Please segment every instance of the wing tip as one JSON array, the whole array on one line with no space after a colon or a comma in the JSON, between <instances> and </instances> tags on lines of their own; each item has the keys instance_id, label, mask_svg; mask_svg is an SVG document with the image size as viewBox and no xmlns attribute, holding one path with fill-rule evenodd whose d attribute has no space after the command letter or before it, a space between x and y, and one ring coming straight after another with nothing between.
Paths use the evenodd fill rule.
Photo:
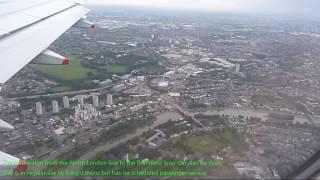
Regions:
<instances>
[{"instance_id":1,"label":"wing tip","mask_svg":"<svg viewBox=\"0 0 320 180\"><path fill-rule=\"evenodd\" d=\"M63 65L67 65L70 64L70 60L67 58L66 57L63 61Z\"/></svg>"}]
</instances>

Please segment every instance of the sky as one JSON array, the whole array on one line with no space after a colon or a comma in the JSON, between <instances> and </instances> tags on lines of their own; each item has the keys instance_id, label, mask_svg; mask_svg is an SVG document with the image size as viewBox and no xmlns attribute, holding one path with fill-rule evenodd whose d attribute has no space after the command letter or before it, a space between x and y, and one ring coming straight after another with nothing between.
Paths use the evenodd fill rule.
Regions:
<instances>
[{"instance_id":1,"label":"sky","mask_svg":"<svg viewBox=\"0 0 320 180\"><path fill-rule=\"evenodd\" d=\"M138 6L150 7L163 8L171 8L189 10L197 10L215 12L236 12L255 13L259 14L260 13L289 14L314 14L319 12L320 6L320 0L88 0L88 4L95 4L102 5L100 4L111 5Z\"/></svg>"}]
</instances>

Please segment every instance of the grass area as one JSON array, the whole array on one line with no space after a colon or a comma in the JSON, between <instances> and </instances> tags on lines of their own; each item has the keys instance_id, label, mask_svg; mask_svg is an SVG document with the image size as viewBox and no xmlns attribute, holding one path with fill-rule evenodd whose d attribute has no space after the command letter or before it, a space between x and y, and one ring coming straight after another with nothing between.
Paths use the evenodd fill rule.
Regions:
<instances>
[{"instance_id":1,"label":"grass area","mask_svg":"<svg viewBox=\"0 0 320 180\"><path fill-rule=\"evenodd\" d=\"M220 144L219 140L215 137L211 135L207 134L203 135L195 136L190 136L186 138L184 143L189 147L191 148L194 153L199 154L205 154L215 152L217 151L220 145Z\"/></svg>"},{"instance_id":2,"label":"grass area","mask_svg":"<svg viewBox=\"0 0 320 180\"><path fill-rule=\"evenodd\" d=\"M108 73L117 74L121 74L126 73L128 72L128 68L127 66L117 65L110 65L108 66L107 67L107 71Z\"/></svg>"},{"instance_id":3,"label":"grass area","mask_svg":"<svg viewBox=\"0 0 320 180\"><path fill-rule=\"evenodd\" d=\"M174 147L173 147L169 150L174 154L184 154L185 152L185 150L180 146L176 146Z\"/></svg>"},{"instance_id":4,"label":"grass area","mask_svg":"<svg viewBox=\"0 0 320 180\"><path fill-rule=\"evenodd\" d=\"M6 152L11 154L14 155L24 152L28 154L33 154L35 153L35 149L33 145L31 144L27 144L25 145L13 148L10 148L5 151Z\"/></svg>"},{"instance_id":5,"label":"grass area","mask_svg":"<svg viewBox=\"0 0 320 180\"><path fill-rule=\"evenodd\" d=\"M227 142L237 151L241 151L241 149L244 145L244 143L243 139L240 134L236 131L230 130L226 131L224 131L220 133L220 134L226 142Z\"/></svg>"},{"instance_id":6,"label":"grass area","mask_svg":"<svg viewBox=\"0 0 320 180\"><path fill-rule=\"evenodd\" d=\"M208 156L220 154L222 149L224 149L230 146L232 155L236 157L241 157L242 152L246 151L247 144L245 143L243 135L235 129L231 128L226 128L219 130L217 129L211 132L201 134L184 136L174 144L172 142L165 144L163 148L167 150L176 155L186 155L190 154L202 156ZM214 179L230 179L241 178L240 174L237 171L233 166L232 163L227 160L225 160L223 166L212 167L208 166L200 166L192 167L194 171L205 171L209 174L207 175L217 177ZM227 159L230 157L228 155ZM188 170L187 168L183 170Z\"/></svg>"},{"instance_id":7,"label":"grass area","mask_svg":"<svg viewBox=\"0 0 320 180\"><path fill-rule=\"evenodd\" d=\"M261 104L267 105L272 107L289 108L296 109L296 105L291 102L287 100L289 99L284 98L280 98L269 95L253 95L251 99L252 99L252 103L259 105L263 105Z\"/></svg>"},{"instance_id":8,"label":"grass area","mask_svg":"<svg viewBox=\"0 0 320 180\"><path fill-rule=\"evenodd\" d=\"M60 85L62 86L57 86L55 87L42 90L40 90L33 94L46 94L63 92L72 90L72 88L68 86Z\"/></svg>"},{"instance_id":9,"label":"grass area","mask_svg":"<svg viewBox=\"0 0 320 180\"><path fill-rule=\"evenodd\" d=\"M181 59L175 58L171 58L167 60L170 64L176 65L180 65L187 64L181 60L183 59Z\"/></svg>"},{"instance_id":10,"label":"grass area","mask_svg":"<svg viewBox=\"0 0 320 180\"><path fill-rule=\"evenodd\" d=\"M224 164L224 165L220 167L215 167L213 170L213 168L209 166L210 167L205 167L204 171L208 172L209 175L217 177L214 179L240 179L241 177L241 176L238 172L233 166L233 165L228 164Z\"/></svg>"},{"instance_id":11,"label":"grass area","mask_svg":"<svg viewBox=\"0 0 320 180\"><path fill-rule=\"evenodd\" d=\"M223 148L230 146L235 153L239 153L245 149L246 145L243 136L235 129L225 129L221 130L216 130L213 132L199 135L191 136L192 135L182 137L182 139L175 144L173 145L169 145L169 150L174 154L181 154L179 155L188 154L193 154L202 155L211 154L215 154Z\"/></svg>"},{"instance_id":12,"label":"grass area","mask_svg":"<svg viewBox=\"0 0 320 180\"><path fill-rule=\"evenodd\" d=\"M302 104L299 103L299 98L285 95L286 94L280 94L283 98L283 99L287 100L285 101L289 103L287 104L291 104L294 107L299 111L304 112L306 112L306 107Z\"/></svg>"},{"instance_id":13,"label":"grass area","mask_svg":"<svg viewBox=\"0 0 320 180\"><path fill-rule=\"evenodd\" d=\"M93 75L97 74L97 71L96 70L87 68L81 65L80 60L80 59L74 56L72 56L71 59L71 63L68 65L35 65L31 65L34 69L43 73L50 77L56 78L62 80L76 80L85 79L85 78L90 71Z\"/></svg>"},{"instance_id":14,"label":"grass area","mask_svg":"<svg viewBox=\"0 0 320 180\"><path fill-rule=\"evenodd\" d=\"M42 146L38 147L36 147L35 152L36 155L38 156L43 154L49 151L51 149L45 145Z\"/></svg>"},{"instance_id":15,"label":"grass area","mask_svg":"<svg viewBox=\"0 0 320 180\"><path fill-rule=\"evenodd\" d=\"M70 87L66 86L57 86L53 88L50 89L55 92L60 92L69 91L72 89Z\"/></svg>"}]
</instances>

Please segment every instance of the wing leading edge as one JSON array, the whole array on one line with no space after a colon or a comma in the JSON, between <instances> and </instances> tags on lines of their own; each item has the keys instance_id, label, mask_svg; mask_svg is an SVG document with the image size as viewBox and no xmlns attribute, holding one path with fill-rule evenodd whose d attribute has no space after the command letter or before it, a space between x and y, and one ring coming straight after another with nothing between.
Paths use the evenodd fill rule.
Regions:
<instances>
[{"instance_id":1,"label":"wing leading edge","mask_svg":"<svg viewBox=\"0 0 320 180\"><path fill-rule=\"evenodd\" d=\"M69 60L62 56L47 49L53 42L72 26L79 27L89 27L94 29L95 25L83 19L90 10L81 5L79 0L6 0L4 1L0 1L0 62L0 93L1 91L1 86L13 76L28 63L51 64L68 64ZM0 119L0 132L14 130L13 126Z\"/></svg>"},{"instance_id":2,"label":"wing leading edge","mask_svg":"<svg viewBox=\"0 0 320 180\"><path fill-rule=\"evenodd\" d=\"M6 14L0 14L0 57L1 61L0 72L0 84L3 84L27 64L44 51L60 36L71 27L82 19L89 11L89 10L77 2L63 0L39 1L37 4L27 8L9 12ZM22 17L28 17L26 18L20 18Z\"/></svg>"}]
</instances>

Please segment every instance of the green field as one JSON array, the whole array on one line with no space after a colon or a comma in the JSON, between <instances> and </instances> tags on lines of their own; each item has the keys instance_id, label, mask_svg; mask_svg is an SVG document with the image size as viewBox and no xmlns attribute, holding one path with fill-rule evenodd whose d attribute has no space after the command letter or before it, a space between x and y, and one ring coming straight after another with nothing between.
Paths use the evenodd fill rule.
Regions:
<instances>
[{"instance_id":1,"label":"green field","mask_svg":"<svg viewBox=\"0 0 320 180\"><path fill-rule=\"evenodd\" d=\"M40 146L36 146L35 152L36 156L37 154L38 156L48 152L49 150L50 152L50 148L48 146L44 145Z\"/></svg>"},{"instance_id":2,"label":"green field","mask_svg":"<svg viewBox=\"0 0 320 180\"><path fill-rule=\"evenodd\" d=\"M69 91L72 89L70 87L66 86L57 86L50 89L54 92L62 92Z\"/></svg>"},{"instance_id":3,"label":"green field","mask_svg":"<svg viewBox=\"0 0 320 180\"><path fill-rule=\"evenodd\" d=\"M71 63L68 65L31 65L35 70L43 73L50 77L56 78L62 80L76 80L85 79L88 73L91 72L95 75L97 74L97 71L96 70L87 68L82 66L80 62L79 58L73 56L72 58L71 56Z\"/></svg>"},{"instance_id":4,"label":"green field","mask_svg":"<svg viewBox=\"0 0 320 180\"><path fill-rule=\"evenodd\" d=\"M220 144L220 143L214 136L206 134L207 135L191 136L190 136L186 138L184 143L192 149L192 151L196 153L197 154L203 154L215 152L217 151Z\"/></svg>"},{"instance_id":5,"label":"green field","mask_svg":"<svg viewBox=\"0 0 320 180\"><path fill-rule=\"evenodd\" d=\"M209 133L201 135L189 136L182 137L182 138L179 142L174 145L170 145L169 150L174 154L181 154L179 155L191 153L199 155L211 154L215 154L216 153L223 148L230 146L231 146L234 152L240 152L244 150L246 146L246 145L241 134L236 131L237 130L229 129L225 129L223 130L217 130L216 129L214 133Z\"/></svg>"},{"instance_id":6,"label":"green field","mask_svg":"<svg viewBox=\"0 0 320 180\"><path fill-rule=\"evenodd\" d=\"M168 59L167 62L171 63L169 64L178 65L182 65L187 63L185 62L183 62L182 59L174 58L170 58L172 59Z\"/></svg>"},{"instance_id":7,"label":"green field","mask_svg":"<svg viewBox=\"0 0 320 180\"><path fill-rule=\"evenodd\" d=\"M126 73L128 72L128 68L127 66L115 65L111 65L107 66L107 72L113 74L121 74Z\"/></svg>"}]
</instances>

